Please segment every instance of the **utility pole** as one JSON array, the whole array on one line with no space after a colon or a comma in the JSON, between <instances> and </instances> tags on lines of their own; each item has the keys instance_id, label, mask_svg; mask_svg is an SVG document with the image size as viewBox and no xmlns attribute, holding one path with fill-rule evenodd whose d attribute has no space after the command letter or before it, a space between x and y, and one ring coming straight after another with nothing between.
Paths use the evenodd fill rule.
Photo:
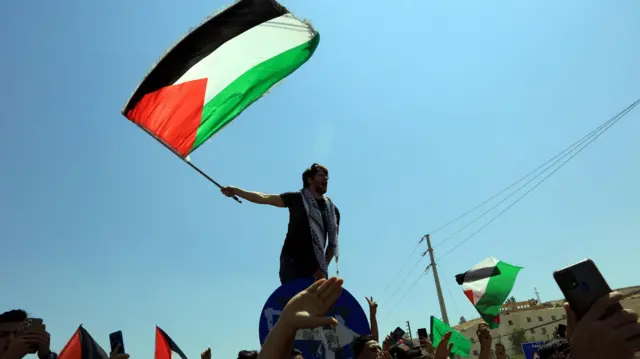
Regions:
<instances>
[{"instance_id":1,"label":"utility pole","mask_svg":"<svg viewBox=\"0 0 640 359\"><path fill-rule=\"evenodd\" d=\"M431 264L430 265L432 269L434 277L440 307L443 320L449 326L449 322L445 303L440 283L436 265L434 257L433 250L430 240L430 235L428 234L422 238L426 238L427 246L427 252L429 253L430 257Z\"/></svg>"},{"instance_id":2,"label":"utility pole","mask_svg":"<svg viewBox=\"0 0 640 359\"><path fill-rule=\"evenodd\" d=\"M534 287L534 292L536 296L538 303L539 306L541 303L540 294L537 289L538 288Z\"/></svg>"},{"instance_id":3,"label":"utility pole","mask_svg":"<svg viewBox=\"0 0 640 359\"><path fill-rule=\"evenodd\" d=\"M412 333L410 325L410 321L406 321L407 326L409 335L411 341L413 342Z\"/></svg>"}]
</instances>

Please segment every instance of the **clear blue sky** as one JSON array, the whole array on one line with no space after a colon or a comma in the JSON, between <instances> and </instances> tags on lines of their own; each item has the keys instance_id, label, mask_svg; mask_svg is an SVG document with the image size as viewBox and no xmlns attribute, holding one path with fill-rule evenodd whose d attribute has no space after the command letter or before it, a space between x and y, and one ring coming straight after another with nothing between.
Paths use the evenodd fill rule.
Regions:
<instances>
[{"instance_id":1,"label":"clear blue sky","mask_svg":"<svg viewBox=\"0 0 640 359\"><path fill-rule=\"evenodd\" d=\"M282 0L296 14L311 19L323 36L315 57L191 157L220 182L271 193L299 189L301 171L316 160L330 167L330 193L342 212L341 251L345 287L365 304L364 295L380 296L421 236L506 186L640 97L640 3L636 1L432 1L398 0L393 2ZM216 358L233 358L240 349L258 348L257 321L264 301L278 285L278 257L284 237L287 211L233 202L118 113L133 90L165 50L225 1L114 0L105 2L70 0L61 1L10 1L0 4L1 67L3 74L0 175L0 310L19 307L44 318L53 334L53 348L59 351L81 322L107 349L109 332L122 329L132 359L152 358L155 323L165 329L192 359L210 345ZM474 310L456 286L453 276L489 255L525 267L513 292L520 299L530 298L537 286L544 301L561 297L550 275L553 270L586 257L593 257L614 287L638 284L635 274L640 246L640 166L640 112L639 108L505 215L441 262L441 272L451 319L474 317ZM432 276L422 279L381 326L386 332L410 319L414 330L428 325L429 314L439 314ZM394 287L379 299L381 318L406 291L389 300ZM466 237L462 234L437 249L441 254ZM454 227L433 237L435 243L453 231ZM405 289L421 271L415 269Z\"/></svg>"}]
</instances>

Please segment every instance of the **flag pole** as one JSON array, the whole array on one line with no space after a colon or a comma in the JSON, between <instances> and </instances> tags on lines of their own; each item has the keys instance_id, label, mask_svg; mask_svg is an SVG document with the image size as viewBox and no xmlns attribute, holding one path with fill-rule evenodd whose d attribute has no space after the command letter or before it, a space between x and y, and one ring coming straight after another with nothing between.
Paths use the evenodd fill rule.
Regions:
<instances>
[{"instance_id":1,"label":"flag pole","mask_svg":"<svg viewBox=\"0 0 640 359\"><path fill-rule=\"evenodd\" d=\"M179 157L187 164L196 171L208 180L219 188L222 189L223 187L216 181L191 162L190 161L189 159L178 156ZM242 203L238 197L234 195L232 198L239 203Z\"/></svg>"},{"instance_id":2,"label":"flag pole","mask_svg":"<svg viewBox=\"0 0 640 359\"><path fill-rule=\"evenodd\" d=\"M162 140L149 131L145 128L134 121L130 121L133 123L145 132L152 137L184 162L190 166L191 168L195 170L204 177L219 188L221 189L224 188L220 184L191 162L188 158L188 156L184 157L178 153L171 147ZM234 195L232 198L239 203L242 203L238 197Z\"/></svg>"}]
</instances>

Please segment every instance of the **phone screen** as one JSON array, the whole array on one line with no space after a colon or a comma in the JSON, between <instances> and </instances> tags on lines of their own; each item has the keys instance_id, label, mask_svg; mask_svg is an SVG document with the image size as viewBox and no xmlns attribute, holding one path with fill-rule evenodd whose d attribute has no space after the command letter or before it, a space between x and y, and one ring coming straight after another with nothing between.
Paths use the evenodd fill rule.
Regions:
<instances>
[{"instance_id":1,"label":"phone screen","mask_svg":"<svg viewBox=\"0 0 640 359\"><path fill-rule=\"evenodd\" d=\"M109 336L111 348L111 352L115 352L114 351L119 344L119 347L117 351L116 354L125 354L123 339L122 331L117 331L112 333Z\"/></svg>"}]
</instances>

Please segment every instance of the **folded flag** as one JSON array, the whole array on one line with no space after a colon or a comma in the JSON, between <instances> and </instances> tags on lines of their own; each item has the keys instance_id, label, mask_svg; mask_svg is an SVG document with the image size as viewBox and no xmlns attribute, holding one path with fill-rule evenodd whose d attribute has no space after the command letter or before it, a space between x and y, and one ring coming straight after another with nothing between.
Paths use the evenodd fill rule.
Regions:
<instances>
[{"instance_id":1,"label":"folded flag","mask_svg":"<svg viewBox=\"0 0 640 359\"><path fill-rule=\"evenodd\" d=\"M470 355L471 345L471 341L442 321L432 316L431 319L431 341L436 348L444 335L448 332L452 332L451 338L449 340L449 344L454 344L451 353L451 358L455 355L466 357Z\"/></svg>"},{"instance_id":2,"label":"folded flag","mask_svg":"<svg viewBox=\"0 0 640 359\"><path fill-rule=\"evenodd\" d=\"M58 359L108 359L109 357L105 351L100 346L82 326L80 326L59 354Z\"/></svg>"},{"instance_id":3,"label":"folded flag","mask_svg":"<svg viewBox=\"0 0 640 359\"><path fill-rule=\"evenodd\" d=\"M489 257L480 262L465 273L456 275L456 280L458 284L462 286L464 293L474 306L481 316L491 329L499 327L500 322L500 318L499 314L503 303L507 300L515 283L518 273L522 268L500 261L493 257Z\"/></svg>"},{"instance_id":4,"label":"folded flag","mask_svg":"<svg viewBox=\"0 0 640 359\"><path fill-rule=\"evenodd\" d=\"M156 326L155 358L156 359L187 359L186 355L182 351L170 337L160 328Z\"/></svg>"}]
</instances>

